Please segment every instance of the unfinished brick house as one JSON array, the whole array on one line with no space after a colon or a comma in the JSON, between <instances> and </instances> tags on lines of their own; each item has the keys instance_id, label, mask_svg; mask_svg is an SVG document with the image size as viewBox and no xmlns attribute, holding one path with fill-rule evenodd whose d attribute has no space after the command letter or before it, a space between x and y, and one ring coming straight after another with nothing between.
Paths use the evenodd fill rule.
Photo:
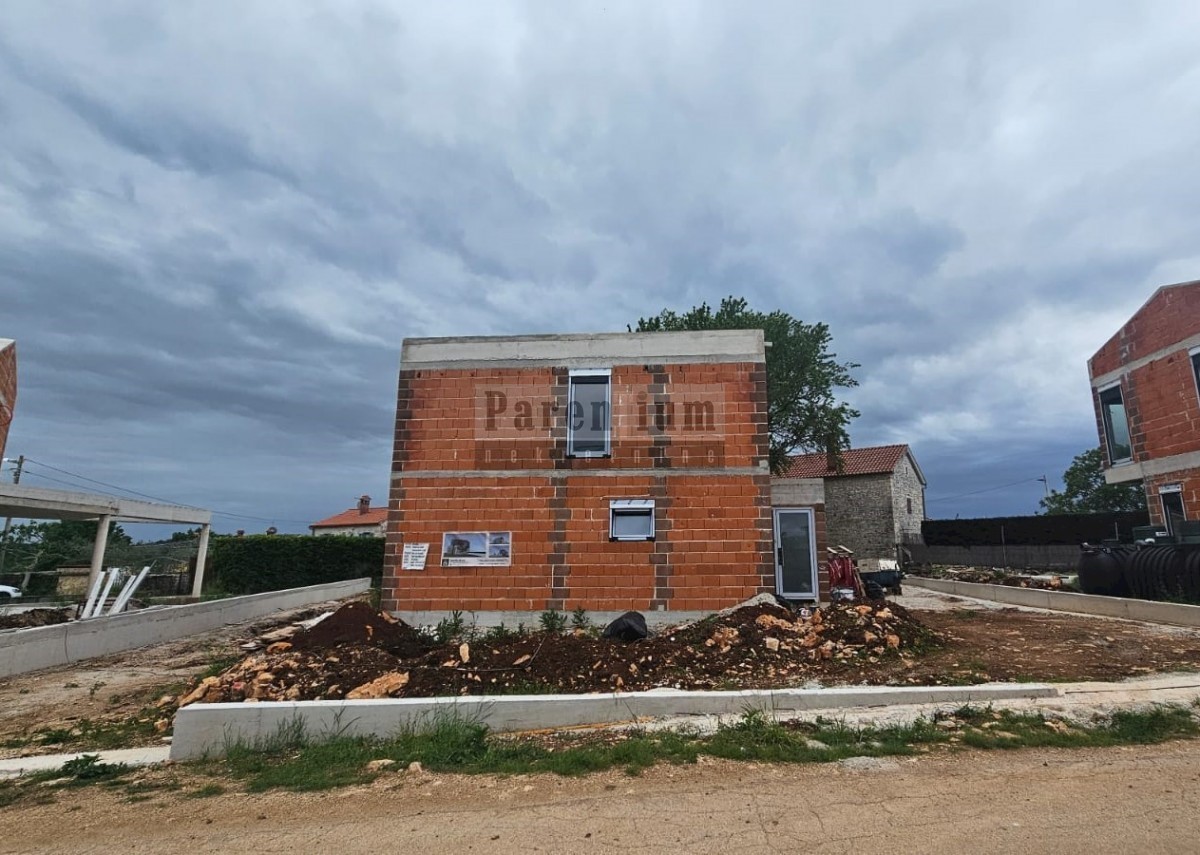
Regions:
<instances>
[{"instance_id":1,"label":"unfinished brick house","mask_svg":"<svg viewBox=\"0 0 1200 855\"><path fill-rule=\"evenodd\" d=\"M707 610L726 606L767 590L806 600L819 596L819 509L814 505L773 509L767 455L765 348L761 330L622 334L408 339L402 345L383 606L391 611L466 610ZM776 543L776 519L784 532Z\"/></svg>"},{"instance_id":2,"label":"unfinished brick house","mask_svg":"<svg viewBox=\"0 0 1200 855\"><path fill-rule=\"evenodd\" d=\"M1098 430L1106 462L1105 477L1108 484L1143 480L1152 522L1178 536L1183 522L1200 520L1200 281L1160 287L1120 330L1101 347L1088 363Z\"/></svg>"}]
</instances>

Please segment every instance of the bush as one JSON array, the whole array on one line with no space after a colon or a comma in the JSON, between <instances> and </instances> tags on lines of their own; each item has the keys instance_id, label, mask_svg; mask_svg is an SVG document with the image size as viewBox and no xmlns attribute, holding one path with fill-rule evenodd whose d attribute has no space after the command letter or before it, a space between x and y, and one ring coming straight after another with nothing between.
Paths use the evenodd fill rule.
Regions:
<instances>
[{"instance_id":1,"label":"bush","mask_svg":"<svg viewBox=\"0 0 1200 855\"><path fill-rule=\"evenodd\" d=\"M385 539L345 536L255 535L242 537L220 536L212 538L205 581L206 589L217 589L232 595L248 594L367 577L378 587L382 581Z\"/></svg>"}]
</instances>

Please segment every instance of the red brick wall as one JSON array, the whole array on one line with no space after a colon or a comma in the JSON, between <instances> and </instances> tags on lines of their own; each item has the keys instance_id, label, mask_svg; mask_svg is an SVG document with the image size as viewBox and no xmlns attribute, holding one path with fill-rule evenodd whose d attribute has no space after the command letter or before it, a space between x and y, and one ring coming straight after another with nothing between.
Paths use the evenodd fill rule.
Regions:
<instances>
[{"instance_id":1,"label":"red brick wall","mask_svg":"<svg viewBox=\"0 0 1200 855\"><path fill-rule=\"evenodd\" d=\"M1188 349L1182 342L1192 336L1200 335L1200 283L1162 290L1096 353L1088 366L1092 380L1173 345L1180 345L1161 357L1128 371L1121 379L1122 395L1128 417L1134 462L1142 462L1200 450L1200 399ZM1105 437L1098 393L1092 392L1099 437ZM1102 442L1107 459L1107 443Z\"/></svg>"},{"instance_id":2,"label":"red brick wall","mask_svg":"<svg viewBox=\"0 0 1200 855\"><path fill-rule=\"evenodd\" d=\"M0 457L3 456L17 395L16 350L15 345L10 345L0 350Z\"/></svg>"},{"instance_id":3,"label":"red brick wall","mask_svg":"<svg viewBox=\"0 0 1200 855\"><path fill-rule=\"evenodd\" d=\"M1154 476L1146 479L1145 485L1151 522L1155 525L1164 525L1162 506L1159 497L1159 490L1162 486L1170 484L1181 484L1182 499L1186 518L1190 520L1200 519L1200 470L1191 469Z\"/></svg>"},{"instance_id":4,"label":"red brick wall","mask_svg":"<svg viewBox=\"0 0 1200 855\"><path fill-rule=\"evenodd\" d=\"M487 391L506 390L510 407L516 399L565 405L567 371L544 368L401 371L393 474L398 475L390 501L384 607L392 610L493 609L716 609L774 587L769 474L756 466L767 456L765 370L761 363L615 366L612 373L614 439L611 459L565 458L565 421L526 431L480 428ZM446 531L512 531L512 564L507 567L441 567L441 540ZM712 431L655 433L638 426L639 403L698 398L716 401ZM652 542L609 542L609 500L620 498L654 498L657 539ZM431 544L425 571L400 570L403 542Z\"/></svg>"},{"instance_id":5,"label":"red brick wall","mask_svg":"<svg viewBox=\"0 0 1200 855\"><path fill-rule=\"evenodd\" d=\"M1096 377L1116 370L1120 367L1200 332L1200 281L1163 289L1156 294L1089 360L1090 376Z\"/></svg>"}]
</instances>

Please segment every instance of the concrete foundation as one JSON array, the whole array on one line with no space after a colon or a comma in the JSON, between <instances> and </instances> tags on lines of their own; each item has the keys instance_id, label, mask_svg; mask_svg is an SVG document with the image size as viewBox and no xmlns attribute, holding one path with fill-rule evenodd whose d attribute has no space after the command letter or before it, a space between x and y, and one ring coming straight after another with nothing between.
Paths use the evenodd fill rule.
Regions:
<instances>
[{"instance_id":1,"label":"concrete foundation","mask_svg":"<svg viewBox=\"0 0 1200 855\"><path fill-rule=\"evenodd\" d=\"M0 631L0 678L53 667L210 631L224 625L253 619L285 610L366 593L370 588L370 578L359 579L223 599L194 604L154 608L50 626Z\"/></svg>"},{"instance_id":2,"label":"concrete foundation","mask_svg":"<svg viewBox=\"0 0 1200 855\"><path fill-rule=\"evenodd\" d=\"M516 610L496 611L461 611L461 618L468 627L474 626L480 629L488 629L502 624L510 630L523 623L527 629L539 629L542 611L520 611ZM648 628L655 629L701 619L713 611L681 610L642 610L641 614L645 617ZM421 611L396 610L389 613L413 626L436 626L441 620L450 618L453 612L441 610ZM587 611L587 617L592 626L603 627L625 612L615 611ZM571 612L564 612L570 628Z\"/></svg>"},{"instance_id":3,"label":"concrete foundation","mask_svg":"<svg viewBox=\"0 0 1200 855\"><path fill-rule=\"evenodd\" d=\"M1189 627L1200 627L1200 606L1037 589L906 576L903 585L924 588L944 593L1026 607Z\"/></svg>"},{"instance_id":4,"label":"concrete foundation","mask_svg":"<svg viewBox=\"0 0 1200 855\"><path fill-rule=\"evenodd\" d=\"M685 691L666 689L625 693L475 697L452 697L343 701L195 704L182 708L176 715L170 756L173 761L220 756L233 744L263 745L282 732L299 725L308 738L316 741L336 735L388 737L402 727L426 725L440 715L458 715L477 721L496 731L516 731L635 721L669 716L736 715L752 709L799 712L903 704L985 704L998 699L1057 697L1058 688L1037 684L992 684L960 687L862 687L731 691Z\"/></svg>"}]
</instances>

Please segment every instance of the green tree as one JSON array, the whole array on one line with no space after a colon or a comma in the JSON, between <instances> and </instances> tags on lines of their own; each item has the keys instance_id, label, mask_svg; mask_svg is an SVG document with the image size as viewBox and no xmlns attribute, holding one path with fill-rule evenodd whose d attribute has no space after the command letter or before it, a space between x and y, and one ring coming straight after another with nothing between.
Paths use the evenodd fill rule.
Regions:
<instances>
[{"instance_id":1,"label":"green tree","mask_svg":"<svg viewBox=\"0 0 1200 855\"><path fill-rule=\"evenodd\" d=\"M12 527L7 542L6 573L50 571L62 565L90 560L94 540L97 530L97 521L65 520L58 522L29 523ZM108 542L109 555L133 544L132 540L117 523L110 523Z\"/></svg>"},{"instance_id":2,"label":"green tree","mask_svg":"<svg viewBox=\"0 0 1200 855\"><path fill-rule=\"evenodd\" d=\"M766 353L768 404L767 420L770 437L770 461L772 472L785 471L789 455L799 451L839 451L849 446L848 425L860 413L835 397L835 389L857 386L850 372L859 364L836 361L836 354L829 351L831 333L824 323L806 324L781 310L765 313L751 309L745 299L731 297L724 298L715 312L706 302L682 314L666 309L655 316L638 320L635 332L717 330L724 329L762 329L770 346Z\"/></svg>"},{"instance_id":3,"label":"green tree","mask_svg":"<svg viewBox=\"0 0 1200 855\"><path fill-rule=\"evenodd\" d=\"M1041 512L1045 514L1094 513L1145 510L1147 506L1145 492L1141 482L1106 484L1103 475L1103 459L1102 450L1098 447L1078 454L1065 471L1063 477L1064 488L1062 492L1053 489L1048 497L1040 501Z\"/></svg>"}]
</instances>

